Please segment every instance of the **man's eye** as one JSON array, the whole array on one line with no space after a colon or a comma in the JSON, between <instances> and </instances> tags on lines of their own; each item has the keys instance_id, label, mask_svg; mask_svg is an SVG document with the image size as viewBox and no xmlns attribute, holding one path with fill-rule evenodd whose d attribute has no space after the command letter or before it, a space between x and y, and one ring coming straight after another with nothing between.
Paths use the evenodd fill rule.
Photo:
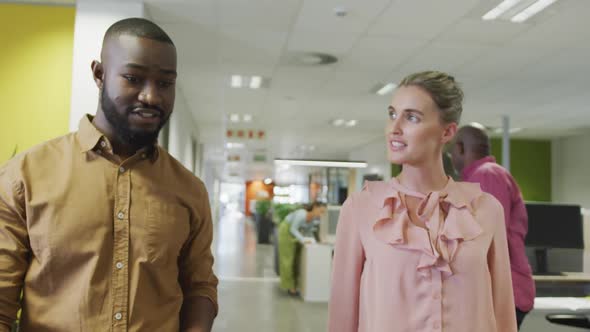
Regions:
<instances>
[{"instance_id":1,"label":"man's eye","mask_svg":"<svg viewBox=\"0 0 590 332\"><path fill-rule=\"evenodd\" d=\"M123 77L127 80L127 81L131 83L135 83L139 82L139 79L137 77L129 75L127 75Z\"/></svg>"},{"instance_id":2,"label":"man's eye","mask_svg":"<svg viewBox=\"0 0 590 332\"><path fill-rule=\"evenodd\" d=\"M172 86L173 84L174 86L174 82L168 81L160 81L159 84L161 87L167 88Z\"/></svg>"}]
</instances>

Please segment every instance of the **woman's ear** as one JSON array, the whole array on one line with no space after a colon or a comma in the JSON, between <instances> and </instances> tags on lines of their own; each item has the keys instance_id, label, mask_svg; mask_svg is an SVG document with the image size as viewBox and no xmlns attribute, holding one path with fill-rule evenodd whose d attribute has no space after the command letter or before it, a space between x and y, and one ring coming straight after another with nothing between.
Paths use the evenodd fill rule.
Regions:
<instances>
[{"instance_id":1,"label":"woman's ear","mask_svg":"<svg viewBox=\"0 0 590 332\"><path fill-rule=\"evenodd\" d=\"M442 144L446 144L452 141L456 134L458 130L458 126L457 123L453 122L446 125L443 133L442 140Z\"/></svg>"}]
</instances>

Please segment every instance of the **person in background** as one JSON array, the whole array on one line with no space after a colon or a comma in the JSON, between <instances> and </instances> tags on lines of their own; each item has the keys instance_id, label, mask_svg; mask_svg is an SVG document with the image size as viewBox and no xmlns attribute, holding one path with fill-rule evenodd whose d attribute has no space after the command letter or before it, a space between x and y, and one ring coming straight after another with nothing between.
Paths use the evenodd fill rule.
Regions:
<instances>
[{"instance_id":1,"label":"person in background","mask_svg":"<svg viewBox=\"0 0 590 332\"><path fill-rule=\"evenodd\" d=\"M526 314L533 308L535 295L535 285L532 275L532 271L525 250L525 239L528 227L528 218L522 195L519 186L509 172L497 163L494 157L490 155L490 140L484 128L474 125L469 125L461 128L458 132L452 148L452 158L454 166L460 172L462 181L479 183L483 191L491 194L502 204L504 212L504 219L506 228L516 310L517 323L519 328Z\"/></svg>"},{"instance_id":2,"label":"person in background","mask_svg":"<svg viewBox=\"0 0 590 332\"><path fill-rule=\"evenodd\" d=\"M326 203L316 201L305 208L296 210L287 215L279 227L278 237L280 284L281 289L286 290L289 294L294 296L298 294L297 290L296 277L297 254L301 245L315 242L315 236L319 223L319 219L326 211Z\"/></svg>"},{"instance_id":3,"label":"person in background","mask_svg":"<svg viewBox=\"0 0 590 332\"><path fill-rule=\"evenodd\" d=\"M362 191L349 196L340 211L334 253L328 328L330 332L414 332L427 331L478 332L516 332L516 322L507 243L501 204L491 195L483 192L477 184L457 182L445 174L442 157L443 147L455 137L462 110L463 92L453 77L439 71L427 71L409 75L401 81L386 112L388 119L385 130L385 135L389 159L392 163L403 165L401 173L390 181L367 182Z\"/></svg>"},{"instance_id":4,"label":"person in background","mask_svg":"<svg viewBox=\"0 0 590 332\"><path fill-rule=\"evenodd\" d=\"M105 331L159 331L210 332L217 310L217 279L212 270L213 258L210 248L212 241L212 224L207 192L204 184L157 143L158 134L169 118L174 107L177 60L176 48L168 35L153 22L140 18L129 18L114 23L106 32L99 61L91 62L92 77L99 90L99 101L96 116L86 115L81 119L78 131L49 141L18 155L0 168L0 332L8 332L22 305L20 330L40 332Z\"/></svg>"}]
</instances>

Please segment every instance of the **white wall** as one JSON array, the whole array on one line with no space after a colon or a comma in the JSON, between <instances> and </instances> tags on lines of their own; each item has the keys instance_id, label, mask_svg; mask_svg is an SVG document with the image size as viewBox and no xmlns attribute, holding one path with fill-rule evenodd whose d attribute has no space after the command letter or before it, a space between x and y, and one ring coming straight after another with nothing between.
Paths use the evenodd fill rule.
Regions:
<instances>
[{"instance_id":1,"label":"white wall","mask_svg":"<svg viewBox=\"0 0 590 332\"><path fill-rule=\"evenodd\" d=\"M170 128L168 142L168 150L170 154L182 163L185 167L193 172L195 171L195 152L192 146L192 141L193 137L198 143L198 132L190 110L185 102L180 89L177 92L174 110L170 119Z\"/></svg>"},{"instance_id":2,"label":"white wall","mask_svg":"<svg viewBox=\"0 0 590 332\"><path fill-rule=\"evenodd\" d=\"M135 2L77 0L74 35L71 102L70 123L70 131L77 131L80 119L86 114L95 114L98 102L98 90L92 78L91 65L92 60L100 60L100 52L104 35L109 26L119 20L130 17L144 17L145 13L142 1Z\"/></svg>"},{"instance_id":3,"label":"white wall","mask_svg":"<svg viewBox=\"0 0 590 332\"><path fill-rule=\"evenodd\" d=\"M349 159L356 161L365 161L368 163L368 167L363 169L357 169L356 176L356 189L361 190L363 185L362 181L364 174L380 174L385 181L391 178L391 165L387 158L386 143L384 137L381 136L366 144L356 148L349 154Z\"/></svg>"},{"instance_id":4,"label":"white wall","mask_svg":"<svg viewBox=\"0 0 590 332\"><path fill-rule=\"evenodd\" d=\"M584 135L566 138L558 139L552 141L552 198L554 202L565 203L579 204L586 208L590 208L590 133Z\"/></svg>"}]
</instances>

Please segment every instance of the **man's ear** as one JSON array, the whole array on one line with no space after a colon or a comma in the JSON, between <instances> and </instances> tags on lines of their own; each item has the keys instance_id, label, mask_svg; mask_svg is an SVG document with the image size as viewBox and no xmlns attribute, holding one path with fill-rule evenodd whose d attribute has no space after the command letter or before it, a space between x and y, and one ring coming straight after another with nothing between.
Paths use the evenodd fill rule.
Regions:
<instances>
[{"instance_id":1,"label":"man's ear","mask_svg":"<svg viewBox=\"0 0 590 332\"><path fill-rule=\"evenodd\" d=\"M443 144L446 144L452 141L455 136L457 132L458 128L456 123L452 122L452 123L445 125L445 128L443 133L442 140Z\"/></svg>"},{"instance_id":2,"label":"man's ear","mask_svg":"<svg viewBox=\"0 0 590 332\"><path fill-rule=\"evenodd\" d=\"M104 82L104 69L102 63L96 60L93 60L91 64L91 68L93 76L93 79L100 90L103 86Z\"/></svg>"}]
</instances>

